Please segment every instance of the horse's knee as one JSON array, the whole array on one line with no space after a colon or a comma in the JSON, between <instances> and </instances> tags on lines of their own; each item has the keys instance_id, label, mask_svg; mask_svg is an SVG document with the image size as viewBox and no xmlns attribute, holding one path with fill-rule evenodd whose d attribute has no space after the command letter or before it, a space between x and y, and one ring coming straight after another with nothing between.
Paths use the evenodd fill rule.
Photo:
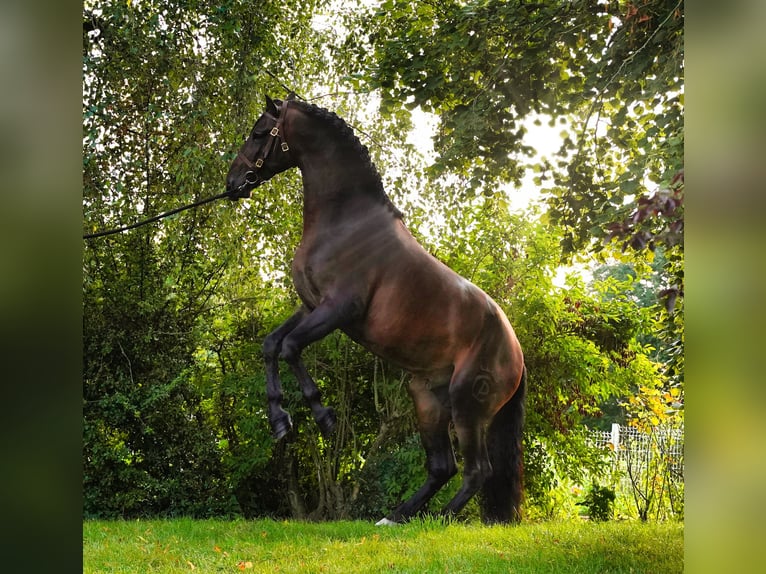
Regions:
<instances>
[{"instance_id":1,"label":"horse's knee","mask_svg":"<svg viewBox=\"0 0 766 574\"><path fill-rule=\"evenodd\" d=\"M289 335L283 339L281 345L279 352L279 358L283 360L289 364L297 362L300 358L301 349Z\"/></svg>"},{"instance_id":2,"label":"horse's knee","mask_svg":"<svg viewBox=\"0 0 766 574\"><path fill-rule=\"evenodd\" d=\"M281 344L281 340L279 337L272 335L268 335L265 339L263 345L263 355L266 360L272 360L276 359L280 351Z\"/></svg>"},{"instance_id":3,"label":"horse's knee","mask_svg":"<svg viewBox=\"0 0 766 574\"><path fill-rule=\"evenodd\" d=\"M263 355L266 360L275 360L278 358L289 362L297 360L299 358L301 350L296 344L293 338L289 334L285 336L274 333L266 337L263 344Z\"/></svg>"}]
</instances>

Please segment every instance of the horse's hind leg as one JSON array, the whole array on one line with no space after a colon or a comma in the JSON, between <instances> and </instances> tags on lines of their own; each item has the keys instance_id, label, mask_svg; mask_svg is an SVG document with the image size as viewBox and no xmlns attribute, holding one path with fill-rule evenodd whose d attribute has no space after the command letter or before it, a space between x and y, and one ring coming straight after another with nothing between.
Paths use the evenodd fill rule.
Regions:
<instances>
[{"instance_id":1,"label":"horse's hind leg","mask_svg":"<svg viewBox=\"0 0 766 574\"><path fill-rule=\"evenodd\" d=\"M450 515L457 514L480 489L492 472L486 441L486 424L489 420L493 405L489 379L472 375L457 378L450 384L450 396L452 404L452 418L463 460L463 481L460 489L443 510L444 514Z\"/></svg>"},{"instance_id":2,"label":"horse's hind leg","mask_svg":"<svg viewBox=\"0 0 766 574\"><path fill-rule=\"evenodd\" d=\"M444 385L430 390L427 379L415 378L409 386L409 391L415 405L421 439L427 456L426 467L428 474L426 481L422 487L388 516L377 524L389 524L404 521L419 512L441 487L442 488L457 471L457 467L449 433L450 414L448 386Z\"/></svg>"}]
</instances>

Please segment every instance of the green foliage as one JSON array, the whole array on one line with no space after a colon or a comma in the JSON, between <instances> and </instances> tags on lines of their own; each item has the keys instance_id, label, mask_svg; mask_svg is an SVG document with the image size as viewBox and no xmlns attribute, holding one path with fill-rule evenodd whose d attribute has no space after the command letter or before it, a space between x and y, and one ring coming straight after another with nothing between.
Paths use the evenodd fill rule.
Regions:
<instances>
[{"instance_id":1,"label":"green foliage","mask_svg":"<svg viewBox=\"0 0 766 574\"><path fill-rule=\"evenodd\" d=\"M364 494L355 509L355 517L363 519L377 519L386 515L401 502L414 493L417 488L425 482L425 456L418 434L413 434L404 440L395 442L383 453L373 453L362 471L362 490Z\"/></svg>"},{"instance_id":2,"label":"green foliage","mask_svg":"<svg viewBox=\"0 0 766 574\"><path fill-rule=\"evenodd\" d=\"M300 223L297 204L284 187L276 197L255 197L256 211L266 211L282 225L263 225L236 206L209 207L122 235L86 243L84 254L84 462L86 515L127 516L187 514L201 516L241 511L233 497L240 485L269 462L272 448L261 416L263 389L246 362L233 365L228 344L234 334L241 339L240 354L254 346L242 337L256 313L237 302L250 296L264 275L284 266L290 249L284 234ZM250 71L283 57L273 37L286 37L307 26L310 16L283 2L271 4L190 2L110 3L92 1L84 4L83 21L83 200L86 232L122 224L219 191L229 156L260 103L251 94L256 80ZM265 305L283 312L285 305L274 299ZM284 20L285 10L296 13L290 24ZM269 243L269 258L256 256ZM209 362L219 362L212 373Z\"/></svg>"},{"instance_id":3,"label":"green foliage","mask_svg":"<svg viewBox=\"0 0 766 574\"><path fill-rule=\"evenodd\" d=\"M366 70L368 83L381 90L385 110L406 102L440 114L440 130L435 142L439 157L436 170L466 175L474 189L498 181L520 182L533 150L524 144L525 119L542 116L564 121L564 142L555 165L545 161L539 171L541 180L551 181L551 216L565 228L564 243L571 250L590 243L594 235L604 237L606 224L618 220L618 214L629 212L634 200L644 191L647 177L655 186L668 181L683 167L683 2L676 0L654 0L637 5L630 2L560 2L512 3L495 0L485 1L424 3L407 0L386 0L367 20L369 55L359 60L359 71Z\"/></svg>"},{"instance_id":4,"label":"green foliage","mask_svg":"<svg viewBox=\"0 0 766 574\"><path fill-rule=\"evenodd\" d=\"M587 494L584 499L580 504L587 507L590 519L597 521L606 521L612 519L613 509L613 504L616 498L615 491L605 486L601 486L594 482L591 486Z\"/></svg>"}]
</instances>

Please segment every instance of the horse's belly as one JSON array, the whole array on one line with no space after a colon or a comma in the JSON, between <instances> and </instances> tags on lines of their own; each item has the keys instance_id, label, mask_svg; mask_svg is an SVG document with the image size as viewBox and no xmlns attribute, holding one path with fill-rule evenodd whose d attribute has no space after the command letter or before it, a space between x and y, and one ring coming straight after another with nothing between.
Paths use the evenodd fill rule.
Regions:
<instances>
[{"instance_id":1,"label":"horse's belly","mask_svg":"<svg viewBox=\"0 0 766 574\"><path fill-rule=\"evenodd\" d=\"M363 326L360 330L360 342L377 355L410 371L440 371L451 368L475 338L481 325L481 313L473 313L471 304L466 305L457 298L442 301L433 293L420 297L410 294L410 298L395 298L396 302L373 301Z\"/></svg>"},{"instance_id":2,"label":"horse's belly","mask_svg":"<svg viewBox=\"0 0 766 574\"><path fill-rule=\"evenodd\" d=\"M406 341L398 340L383 340L379 337L371 337L359 336L351 330L347 331L351 338L358 342L374 354L390 363L413 373L451 371L454 366L454 356L438 345L435 339L410 339Z\"/></svg>"}]
</instances>

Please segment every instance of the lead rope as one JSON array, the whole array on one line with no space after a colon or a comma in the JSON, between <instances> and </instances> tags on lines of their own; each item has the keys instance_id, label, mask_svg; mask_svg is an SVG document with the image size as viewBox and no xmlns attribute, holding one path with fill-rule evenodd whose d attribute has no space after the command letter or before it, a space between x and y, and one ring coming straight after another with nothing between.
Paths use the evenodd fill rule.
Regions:
<instances>
[{"instance_id":1,"label":"lead rope","mask_svg":"<svg viewBox=\"0 0 766 574\"><path fill-rule=\"evenodd\" d=\"M197 207L216 200L229 196L231 192L227 191L198 201L160 214L129 225L113 229L83 235L83 239L85 240L112 235L155 222L167 217L186 210ZM256 214L256 216L264 220L262 216Z\"/></svg>"},{"instance_id":2,"label":"lead rope","mask_svg":"<svg viewBox=\"0 0 766 574\"><path fill-rule=\"evenodd\" d=\"M249 172L257 176L257 171L276 146L278 138L282 140L280 148L283 153L289 151L289 146L283 138L282 129L286 109L289 101L296 96L292 91L283 103L276 122L270 133L272 137L262 158L257 158L253 163L239 151L238 155L253 171ZM83 235L84 240L107 236L119 233L145 225L186 210L229 196L233 191L227 191L169 211L138 222L133 224L109 230ZM265 217L255 214L261 220L268 222ZM240 188L249 183L246 175L246 180Z\"/></svg>"}]
</instances>

